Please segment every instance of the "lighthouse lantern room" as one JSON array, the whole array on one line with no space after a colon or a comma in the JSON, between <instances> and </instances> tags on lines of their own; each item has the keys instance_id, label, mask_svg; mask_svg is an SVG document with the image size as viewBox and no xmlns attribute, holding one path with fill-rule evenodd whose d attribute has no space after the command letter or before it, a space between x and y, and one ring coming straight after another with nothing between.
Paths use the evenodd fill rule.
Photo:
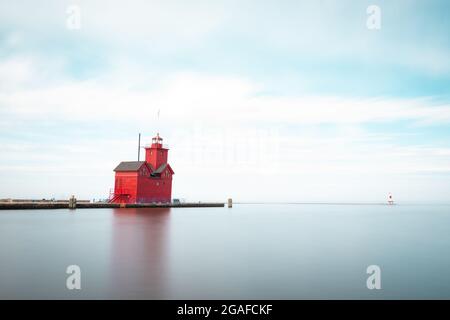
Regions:
<instances>
[{"instance_id":1,"label":"lighthouse lantern room","mask_svg":"<svg viewBox=\"0 0 450 320\"><path fill-rule=\"evenodd\" d=\"M152 138L152 144L145 147L145 161L130 161L122 162L114 169L115 173L115 182L114 191L111 193L109 201L113 203L167 203L171 202L172 184L172 177L174 172L168 162L168 148L162 144L163 139L158 134Z\"/></svg>"}]
</instances>

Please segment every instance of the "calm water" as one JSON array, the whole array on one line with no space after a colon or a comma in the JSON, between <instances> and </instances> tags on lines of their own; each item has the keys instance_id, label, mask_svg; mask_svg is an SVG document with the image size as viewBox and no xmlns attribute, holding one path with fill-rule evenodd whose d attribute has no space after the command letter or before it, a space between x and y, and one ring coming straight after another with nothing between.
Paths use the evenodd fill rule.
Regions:
<instances>
[{"instance_id":1,"label":"calm water","mask_svg":"<svg viewBox=\"0 0 450 320\"><path fill-rule=\"evenodd\" d=\"M450 206L400 205L392 206L372 205L236 205L233 209L221 208L134 209L96 209L25 211L0 211L0 299L16 298L73 298L202 299L321 298L450 298ZM82 273L81 282L82 290L66 290L66 267L73 264L79 265ZM367 290L366 285L366 267L373 264L380 265L382 290Z\"/></svg>"}]
</instances>

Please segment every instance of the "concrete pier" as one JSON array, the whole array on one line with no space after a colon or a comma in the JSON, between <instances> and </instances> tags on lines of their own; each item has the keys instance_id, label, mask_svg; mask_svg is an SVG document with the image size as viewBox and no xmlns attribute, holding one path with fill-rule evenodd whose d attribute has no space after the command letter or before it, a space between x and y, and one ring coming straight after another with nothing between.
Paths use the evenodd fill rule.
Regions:
<instances>
[{"instance_id":1,"label":"concrete pier","mask_svg":"<svg viewBox=\"0 0 450 320\"><path fill-rule=\"evenodd\" d=\"M214 207L224 207L225 203L154 203L119 204L103 202L97 202L93 203L89 202L82 202L78 201L72 202L72 208L70 201L60 202L0 202L0 210L27 209L70 209L107 208L191 208Z\"/></svg>"}]
</instances>

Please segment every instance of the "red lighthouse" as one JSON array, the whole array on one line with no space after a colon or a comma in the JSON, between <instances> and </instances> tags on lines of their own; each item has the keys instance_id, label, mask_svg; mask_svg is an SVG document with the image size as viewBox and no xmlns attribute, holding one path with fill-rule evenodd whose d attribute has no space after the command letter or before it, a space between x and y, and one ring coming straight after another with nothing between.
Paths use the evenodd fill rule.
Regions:
<instances>
[{"instance_id":1,"label":"red lighthouse","mask_svg":"<svg viewBox=\"0 0 450 320\"><path fill-rule=\"evenodd\" d=\"M169 149L162 144L163 139L157 134L152 140L152 144L146 147L145 161L134 161L122 162L114 169L115 173L115 183L114 192L110 198L110 202L117 203L145 203L160 202L164 203L171 202L172 180L172 175L175 173L167 162Z\"/></svg>"}]
</instances>

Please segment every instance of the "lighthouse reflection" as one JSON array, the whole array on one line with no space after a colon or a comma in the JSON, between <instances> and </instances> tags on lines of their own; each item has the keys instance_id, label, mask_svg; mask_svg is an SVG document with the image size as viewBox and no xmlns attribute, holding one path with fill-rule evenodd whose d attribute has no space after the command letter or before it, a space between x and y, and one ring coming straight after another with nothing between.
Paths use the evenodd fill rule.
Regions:
<instances>
[{"instance_id":1,"label":"lighthouse reflection","mask_svg":"<svg viewBox=\"0 0 450 320\"><path fill-rule=\"evenodd\" d=\"M111 284L112 288L111 292L112 298L129 299L160 299L167 296L167 271L169 266L168 259L168 243L170 227L170 208L128 208L126 209L115 209L113 213L112 243Z\"/></svg>"}]
</instances>

